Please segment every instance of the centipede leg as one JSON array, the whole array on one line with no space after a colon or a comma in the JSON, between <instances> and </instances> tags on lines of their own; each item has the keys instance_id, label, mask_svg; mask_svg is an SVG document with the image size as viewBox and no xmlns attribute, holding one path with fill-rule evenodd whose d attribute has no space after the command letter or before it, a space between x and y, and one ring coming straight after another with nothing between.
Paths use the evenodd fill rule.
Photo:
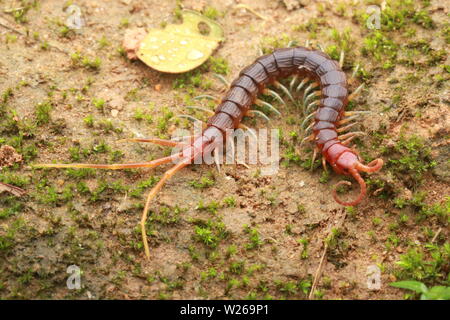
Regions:
<instances>
[{"instance_id":1,"label":"centipede leg","mask_svg":"<svg viewBox=\"0 0 450 320\"><path fill-rule=\"evenodd\" d=\"M322 157L322 165L325 171L328 172L327 162L325 157Z\"/></svg>"},{"instance_id":2,"label":"centipede leg","mask_svg":"<svg viewBox=\"0 0 450 320\"><path fill-rule=\"evenodd\" d=\"M257 110L248 110L245 114L245 116L253 117L258 116L262 117L264 119L268 122L270 122L270 118L262 112Z\"/></svg>"},{"instance_id":3,"label":"centipede leg","mask_svg":"<svg viewBox=\"0 0 450 320\"><path fill-rule=\"evenodd\" d=\"M290 80L289 90L292 91L298 79L298 75L294 75L292 78L291 82Z\"/></svg>"},{"instance_id":4,"label":"centipede leg","mask_svg":"<svg viewBox=\"0 0 450 320\"><path fill-rule=\"evenodd\" d=\"M205 95L207 94L203 95L197 96L192 99L197 100L205 99L215 101L213 102L219 103L220 101L220 99L216 97L209 95Z\"/></svg>"},{"instance_id":5,"label":"centipede leg","mask_svg":"<svg viewBox=\"0 0 450 320\"><path fill-rule=\"evenodd\" d=\"M286 105L286 103L277 92L274 91L269 89L265 89L263 93L263 94L270 95L273 97L279 102L284 105Z\"/></svg>"},{"instance_id":6,"label":"centipede leg","mask_svg":"<svg viewBox=\"0 0 450 320\"><path fill-rule=\"evenodd\" d=\"M302 80L295 90L297 91L295 92L300 92L298 91L302 90L303 86L307 84L310 80L309 78L306 78Z\"/></svg>"},{"instance_id":7,"label":"centipede leg","mask_svg":"<svg viewBox=\"0 0 450 320\"><path fill-rule=\"evenodd\" d=\"M194 109L202 111L210 115L210 116L214 115L214 111L201 107L195 106L187 106L186 108L190 109Z\"/></svg>"},{"instance_id":8,"label":"centipede leg","mask_svg":"<svg viewBox=\"0 0 450 320\"><path fill-rule=\"evenodd\" d=\"M256 99L255 102L255 104L261 107L261 106L265 106L272 110L273 111L278 115L280 116L282 114L272 105L271 104L259 99Z\"/></svg>"},{"instance_id":9,"label":"centipede leg","mask_svg":"<svg viewBox=\"0 0 450 320\"><path fill-rule=\"evenodd\" d=\"M362 136L360 135L365 135L365 133L360 131L356 131L358 132L350 132L339 136L339 138L341 141L351 137Z\"/></svg>"},{"instance_id":10,"label":"centipede leg","mask_svg":"<svg viewBox=\"0 0 450 320\"><path fill-rule=\"evenodd\" d=\"M314 138L314 134L312 134L302 139L301 143L300 141L300 147L299 145L300 149L304 143L308 141L312 141Z\"/></svg>"},{"instance_id":11,"label":"centipede leg","mask_svg":"<svg viewBox=\"0 0 450 320\"><path fill-rule=\"evenodd\" d=\"M358 123L356 122L349 124L336 130L339 133L344 132L350 129Z\"/></svg>"},{"instance_id":12,"label":"centipede leg","mask_svg":"<svg viewBox=\"0 0 450 320\"><path fill-rule=\"evenodd\" d=\"M230 85L229 81L222 76L222 75L214 73L213 76L217 78L220 81L228 88L230 87Z\"/></svg>"},{"instance_id":13,"label":"centipede leg","mask_svg":"<svg viewBox=\"0 0 450 320\"><path fill-rule=\"evenodd\" d=\"M349 95L348 100L351 101L355 99L360 93L362 89L364 86L364 84L361 84L361 85L356 88L358 89L356 89Z\"/></svg>"},{"instance_id":14,"label":"centipede leg","mask_svg":"<svg viewBox=\"0 0 450 320\"><path fill-rule=\"evenodd\" d=\"M148 195L142 215L140 224L141 230L142 239L147 259L151 258L150 257L150 253L148 244L146 231L145 224L147 220L150 204L153 199L158 192L164 185L175 173L183 168L189 164L189 161L182 161L164 173L163 177L159 181L151 190Z\"/></svg>"},{"instance_id":15,"label":"centipede leg","mask_svg":"<svg viewBox=\"0 0 450 320\"><path fill-rule=\"evenodd\" d=\"M182 114L180 115L175 115L175 117L171 119L178 118L185 118L194 122L201 123L203 128L206 128L206 124L205 122L198 119L194 117L189 115Z\"/></svg>"},{"instance_id":16,"label":"centipede leg","mask_svg":"<svg viewBox=\"0 0 450 320\"><path fill-rule=\"evenodd\" d=\"M238 128L246 130L254 137L257 142L257 136L255 130L249 127L244 124L240 123L238 127Z\"/></svg>"},{"instance_id":17,"label":"centipede leg","mask_svg":"<svg viewBox=\"0 0 450 320\"><path fill-rule=\"evenodd\" d=\"M339 62L339 65L342 70L344 63L345 54L344 50L341 50Z\"/></svg>"},{"instance_id":18,"label":"centipede leg","mask_svg":"<svg viewBox=\"0 0 450 320\"><path fill-rule=\"evenodd\" d=\"M214 160L217 167L219 173L221 172L220 163L219 153L217 149L216 149L213 151L214 155Z\"/></svg>"},{"instance_id":19,"label":"centipede leg","mask_svg":"<svg viewBox=\"0 0 450 320\"><path fill-rule=\"evenodd\" d=\"M337 125L340 126L347 123L352 121L358 118L361 115L354 115L356 116L351 116L343 119L337 122Z\"/></svg>"},{"instance_id":20,"label":"centipede leg","mask_svg":"<svg viewBox=\"0 0 450 320\"><path fill-rule=\"evenodd\" d=\"M315 147L313 153L313 155L311 163L310 171L313 171L315 159L316 159L318 152L319 151L317 147Z\"/></svg>"},{"instance_id":21,"label":"centipede leg","mask_svg":"<svg viewBox=\"0 0 450 320\"><path fill-rule=\"evenodd\" d=\"M317 92L314 92L310 94L304 98L303 103L304 106L307 106L311 99L314 99L321 96L321 93L319 91L315 91Z\"/></svg>"},{"instance_id":22,"label":"centipede leg","mask_svg":"<svg viewBox=\"0 0 450 320\"><path fill-rule=\"evenodd\" d=\"M292 103L296 104L296 102L291 93L287 88L278 81L275 81L274 84L276 87L280 89L288 96Z\"/></svg>"}]
</instances>

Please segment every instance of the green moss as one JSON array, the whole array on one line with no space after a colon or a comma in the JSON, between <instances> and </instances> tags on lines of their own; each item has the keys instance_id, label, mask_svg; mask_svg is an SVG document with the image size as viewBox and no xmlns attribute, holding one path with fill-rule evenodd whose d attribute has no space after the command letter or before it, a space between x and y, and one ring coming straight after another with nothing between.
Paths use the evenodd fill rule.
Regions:
<instances>
[{"instance_id":1,"label":"green moss","mask_svg":"<svg viewBox=\"0 0 450 320\"><path fill-rule=\"evenodd\" d=\"M424 173L436 165L435 161L432 160L431 153L431 149L427 143L417 136L413 136L407 139L402 135L396 145L391 149L386 150L385 153L390 155L387 166L397 176L412 186L416 185L421 182Z\"/></svg>"},{"instance_id":2,"label":"green moss","mask_svg":"<svg viewBox=\"0 0 450 320\"><path fill-rule=\"evenodd\" d=\"M213 72L219 74L224 75L228 75L229 73L229 66L227 60L221 57L217 57L211 56L208 60L208 69Z\"/></svg>"},{"instance_id":3,"label":"green moss","mask_svg":"<svg viewBox=\"0 0 450 320\"><path fill-rule=\"evenodd\" d=\"M104 99L100 98L93 98L92 103L96 109L100 110L98 111L103 111L104 109L105 103L106 103Z\"/></svg>"},{"instance_id":4,"label":"green moss","mask_svg":"<svg viewBox=\"0 0 450 320\"><path fill-rule=\"evenodd\" d=\"M236 205L236 201L234 197L232 196L228 196L230 197L227 197L223 199L223 203L228 207L235 207Z\"/></svg>"},{"instance_id":5,"label":"green moss","mask_svg":"<svg viewBox=\"0 0 450 320\"><path fill-rule=\"evenodd\" d=\"M87 127L93 127L94 125L94 118L92 114L89 115L84 118L83 117L83 121Z\"/></svg>"},{"instance_id":6,"label":"green moss","mask_svg":"<svg viewBox=\"0 0 450 320\"><path fill-rule=\"evenodd\" d=\"M278 37L268 37L262 38L262 39L260 43L261 49L264 54L272 53L275 49L279 48L283 48L287 47L288 43L293 40L286 34L284 34Z\"/></svg>"},{"instance_id":7,"label":"green moss","mask_svg":"<svg viewBox=\"0 0 450 320\"><path fill-rule=\"evenodd\" d=\"M36 121L38 125L41 125L49 123L51 118L50 115L51 110L52 112L53 106L52 102L48 100L48 101L43 102L36 105L35 110Z\"/></svg>"},{"instance_id":8,"label":"green moss","mask_svg":"<svg viewBox=\"0 0 450 320\"><path fill-rule=\"evenodd\" d=\"M219 208L221 208L221 207L220 203L216 201L212 201L207 204L204 204L201 200L196 208L196 209L202 211L207 211L212 214L216 214Z\"/></svg>"},{"instance_id":9,"label":"green moss","mask_svg":"<svg viewBox=\"0 0 450 320\"><path fill-rule=\"evenodd\" d=\"M201 180L194 180L188 183L193 187L199 189L204 189L212 186L215 184L215 180L209 177L203 177L199 179Z\"/></svg>"},{"instance_id":10,"label":"green moss","mask_svg":"<svg viewBox=\"0 0 450 320\"><path fill-rule=\"evenodd\" d=\"M98 70L101 66L102 60L98 57L93 58L91 57L84 56L79 52L77 51L71 54L71 56L72 64L77 67L83 67L90 70Z\"/></svg>"},{"instance_id":11,"label":"green moss","mask_svg":"<svg viewBox=\"0 0 450 320\"><path fill-rule=\"evenodd\" d=\"M378 62L383 62L382 67L386 69L394 68L397 56L398 45L395 43L381 32L376 30L364 39L364 44L361 50L362 54L366 56L373 56Z\"/></svg>"},{"instance_id":12,"label":"green moss","mask_svg":"<svg viewBox=\"0 0 450 320\"><path fill-rule=\"evenodd\" d=\"M135 187L130 191L129 195L136 198L140 198L145 191L152 187L158 182L159 178L157 178L153 176L152 176L146 180L139 182L136 187Z\"/></svg>"},{"instance_id":13,"label":"green moss","mask_svg":"<svg viewBox=\"0 0 450 320\"><path fill-rule=\"evenodd\" d=\"M16 197L12 196L7 196L9 197L4 197L0 198L0 205L7 207L4 209L0 209L0 220L4 219L21 212L24 208L24 207L23 203L19 201Z\"/></svg>"},{"instance_id":14,"label":"green moss","mask_svg":"<svg viewBox=\"0 0 450 320\"><path fill-rule=\"evenodd\" d=\"M218 18L223 16L223 12L222 14L220 11L213 7L209 6L207 6L207 7L203 9L202 14L208 18L213 20L217 20Z\"/></svg>"},{"instance_id":15,"label":"green moss","mask_svg":"<svg viewBox=\"0 0 450 320\"><path fill-rule=\"evenodd\" d=\"M188 89L192 90L194 88L200 88L206 90L212 86L212 82L203 75L206 70L201 67L183 74L177 76L173 83L173 89Z\"/></svg>"},{"instance_id":16,"label":"green moss","mask_svg":"<svg viewBox=\"0 0 450 320\"><path fill-rule=\"evenodd\" d=\"M448 284L447 274L448 262L450 258L450 243L447 242L442 245L426 244L428 245L410 248L406 254L401 255L399 261L395 262L398 267L394 274L401 280L403 279L412 280L410 279L421 281L429 285L442 284Z\"/></svg>"},{"instance_id":17,"label":"green moss","mask_svg":"<svg viewBox=\"0 0 450 320\"><path fill-rule=\"evenodd\" d=\"M219 220L210 220L206 221L198 219L193 222L196 224L194 238L198 241L211 248L216 248L222 240L228 238L229 232L226 228L224 224Z\"/></svg>"},{"instance_id":18,"label":"green moss","mask_svg":"<svg viewBox=\"0 0 450 320\"><path fill-rule=\"evenodd\" d=\"M249 242L245 245L245 248L248 250L256 249L260 247L263 243L263 242L260 238L260 236L258 230L255 228L251 228L248 226L244 226L244 232L248 234L249 238Z\"/></svg>"},{"instance_id":19,"label":"green moss","mask_svg":"<svg viewBox=\"0 0 450 320\"><path fill-rule=\"evenodd\" d=\"M450 44L450 24L448 23L442 28L441 33L442 37L444 38L447 44Z\"/></svg>"},{"instance_id":20,"label":"green moss","mask_svg":"<svg viewBox=\"0 0 450 320\"><path fill-rule=\"evenodd\" d=\"M415 23L427 29L433 29L435 28L435 24L428 12L429 11L424 10L420 10L416 12L415 13L412 19Z\"/></svg>"}]
</instances>

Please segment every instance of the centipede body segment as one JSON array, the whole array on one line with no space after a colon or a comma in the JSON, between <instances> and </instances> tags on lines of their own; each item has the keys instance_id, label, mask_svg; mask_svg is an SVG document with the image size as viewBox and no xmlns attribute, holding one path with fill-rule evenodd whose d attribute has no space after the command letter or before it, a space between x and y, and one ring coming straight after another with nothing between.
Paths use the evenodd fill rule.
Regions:
<instances>
[{"instance_id":1,"label":"centipede body segment","mask_svg":"<svg viewBox=\"0 0 450 320\"><path fill-rule=\"evenodd\" d=\"M321 51L300 47L277 49L273 53L261 56L253 63L242 70L237 78L231 84L229 89L216 109L214 115L210 117L201 135L193 139L188 145L184 145L181 153L147 163L104 165L78 164L56 164L40 165L41 167L78 168L83 167L109 169L152 167L178 159L178 163L168 171L156 186L149 192L141 221L141 231L146 254L149 258L149 252L145 228L145 224L151 201L169 178L182 168L191 163L194 159L215 148L226 139L226 132L239 127L244 116L248 114L258 97L271 84L277 84L279 80L292 76L310 79L313 84L308 88L320 87L320 99L311 121L312 134L308 139L315 143L315 152L320 152L327 163L339 174L351 176L360 184L360 193L355 200L347 202L341 201L337 196L335 187L333 191L333 197L340 204L347 206L353 206L361 202L366 193L366 185L359 172L374 172L380 170L383 164L383 159L377 159L366 165L362 164L361 160L356 151L347 146L353 137L346 135L340 135L343 124L347 123L344 110L349 100L346 75L341 69L338 63ZM149 142L173 146L173 144L153 139ZM347 181L341 181L336 185L351 184Z\"/></svg>"}]
</instances>

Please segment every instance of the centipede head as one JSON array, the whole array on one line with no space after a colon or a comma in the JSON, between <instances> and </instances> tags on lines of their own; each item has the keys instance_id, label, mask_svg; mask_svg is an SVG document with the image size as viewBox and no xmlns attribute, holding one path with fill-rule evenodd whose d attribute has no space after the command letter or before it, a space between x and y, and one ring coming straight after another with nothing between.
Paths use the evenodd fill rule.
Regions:
<instances>
[{"instance_id":1,"label":"centipede head","mask_svg":"<svg viewBox=\"0 0 450 320\"><path fill-rule=\"evenodd\" d=\"M351 185L351 182L347 181L341 181L336 184L333 191L333 197L337 203L346 206L353 206L359 204L365 196L367 191L366 184L363 178L361 177L360 172L365 172L370 173L379 171L383 165L383 160L380 158L374 160L366 165L362 164L358 156L352 152L346 152L340 156L337 162L337 166L341 172L347 175L351 175L359 184L360 188L360 192L358 196L355 200L348 202L343 201L338 198L337 193L337 187L341 185Z\"/></svg>"}]
</instances>

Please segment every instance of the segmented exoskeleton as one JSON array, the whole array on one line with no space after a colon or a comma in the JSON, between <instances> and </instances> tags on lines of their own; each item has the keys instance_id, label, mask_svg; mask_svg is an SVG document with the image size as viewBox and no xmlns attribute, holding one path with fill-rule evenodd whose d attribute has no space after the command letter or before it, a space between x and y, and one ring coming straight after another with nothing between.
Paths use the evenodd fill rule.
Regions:
<instances>
[{"instance_id":1,"label":"segmented exoskeleton","mask_svg":"<svg viewBox=\"0 0 450 320\"><path fill-rule=\"evenodd\" d=\"M216 109L214 114L208 121L200 136L191 138L190 142L183 145L181 152L153 161L141 163L103 165L91 164L52 164L38 165L42 167L120 169L131 168L152 168L162 164L176 161L176 165L169 169L150 192L145 205L141 221L141 231L146 254L149 258L149 252L146 235L145 226L147 215L151 201L169 178L182 168L192 163L194 159L210 153L227 139L226 133L241 126L241 122L244 116L254 111L250 109L252 105L263 103L256 97L262 93L274 93L267 89L267 85L274 85L281 88L292 99L288 89L279 83L278 80L292 76L291 87L295 84L298 78L304 78L296 88L300 89L310 82L312 83L305 89L305 100L310 101L316 97L321 98L317 102L311 103L310 106L317 105L317 110L305 119L305 123L311 118L311 124L308 128L313 133L305 139L315 143L315 149L313 161L317 152L322 152L324 167L327 161L337 173L352 176L360 185L360 194L354 201L346 202L339 200L336 194L336 187L333 191L333 197L339 204L350 206L358 204L366 194L366 184L358 172L376 172L383 166L383 159L377 159L366 165L362 164L361 160L355 150L347 146L356 135L352 133L341 134L354 124L346 124L353 119L353 113L343 112L349 100L346 75L341 69L339 63L333 60L326 54L321 51L309 49L305 47L276 49L273 53L261 56L253 63L241 71L238 78L232 82L228 91ZM128 139L133 141L144 142L150 142L172 147L181 146L178 141L155 139ZM341 181L336 185L351 184L347 181ZM315 87L321 90L312 91Z\"/></svg>"}]
</instances>

